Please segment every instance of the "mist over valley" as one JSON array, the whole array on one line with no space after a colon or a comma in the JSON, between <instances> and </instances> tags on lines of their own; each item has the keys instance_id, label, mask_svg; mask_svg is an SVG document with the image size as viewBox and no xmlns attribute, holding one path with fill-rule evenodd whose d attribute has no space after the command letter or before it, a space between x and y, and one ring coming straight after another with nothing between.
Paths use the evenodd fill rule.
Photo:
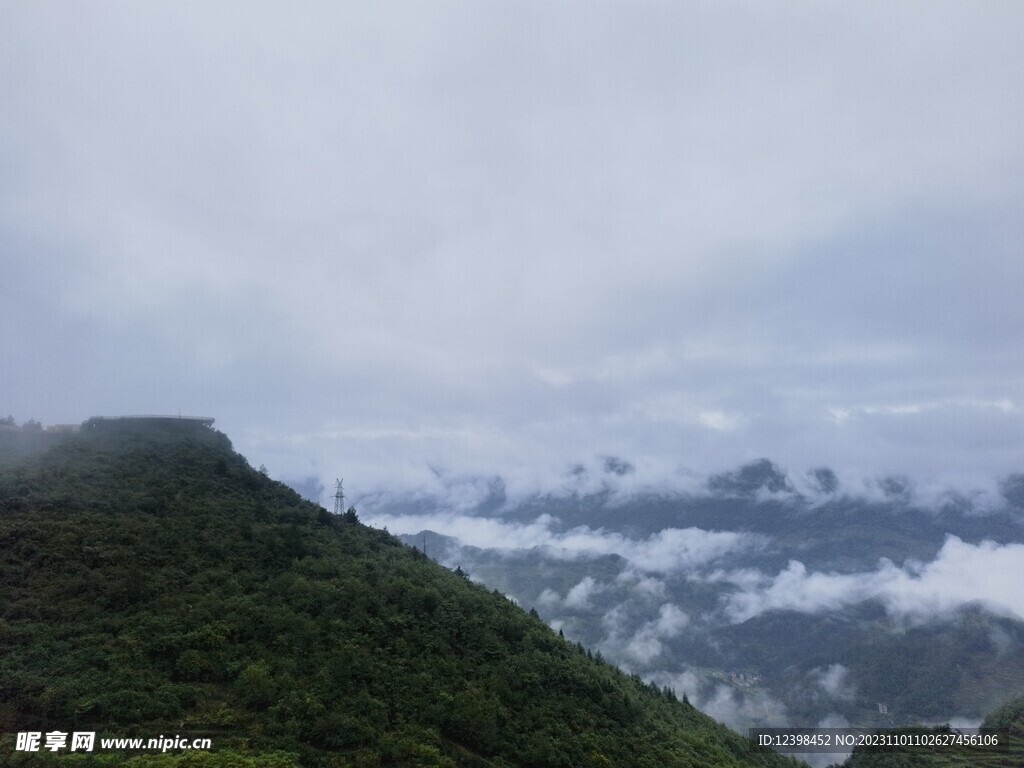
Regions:
<instances>
[{"instance_id":1,"label":"mist over valley","mask_svg":"<svg viewBox=\"0 0 1024 768\"><path fill-rule=\"evenodd\" d=\"M847 495L831 470L813 470L806 494L777 466L764 459L706 479L697 493L624 492L614 484L629 462L607 461L606 486L598 492L561 492L519 501L504 498L499 480L476 505L454 506L445 499L363 500L370 524L386 527L431 557L513 597L522 607L535 609L549 624L625 669L677 690L703 709L734 726L836 723L875 725L932 722L975 723L1024 686L1024 510L1018 497L1019 476L1003 478L1003 498L976 506L962 497L948 497L940 507L915 504L906 482L884 479L876 496Z\"/></svg>"}]
</instances>

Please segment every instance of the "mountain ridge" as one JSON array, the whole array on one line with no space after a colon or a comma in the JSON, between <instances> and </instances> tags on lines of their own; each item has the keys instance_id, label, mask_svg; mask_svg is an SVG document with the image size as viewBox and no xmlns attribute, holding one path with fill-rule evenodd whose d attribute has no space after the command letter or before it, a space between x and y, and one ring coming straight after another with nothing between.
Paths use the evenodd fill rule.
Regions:
<instances>
[{"instance_id":1,"label":"mountain ridge","mask_svg":"<svg viewBox=\"0 0 1024 768\"><path fill-rule=\"evenodd\" d=\"M639 677L624 675L504 598L432 562L385 532L343 521L252 468L221 433L210 430L172 434L151 426L126 424L99 434L66 435L45 450L0 461L0 538L3 593L0 629L0 751L9 765L248 766L523 766L572 765L787 766L793 762L759 748ZM53 728L149 735L154 731L212 735L215 752L156 756L116 753L88 756L14 751L13 733Z\"/></svg>"}]
</instances>

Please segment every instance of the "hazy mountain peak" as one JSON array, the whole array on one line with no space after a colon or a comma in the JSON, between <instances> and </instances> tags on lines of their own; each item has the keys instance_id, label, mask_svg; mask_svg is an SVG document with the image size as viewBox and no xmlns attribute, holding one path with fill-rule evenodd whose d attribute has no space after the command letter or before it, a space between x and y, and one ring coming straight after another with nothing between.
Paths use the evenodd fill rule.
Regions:
<instances>
[{"instance_id":1,"label":"hazy mountain peak","mask_svg":"<svg viewBox=\"0 0 1024 768\"><path fill-rule=\"evenodd\" d=\"M778 493L793 493L794 489L784 471L765 457L744 465L735 470L729 472L713 475L707 480L707 487L713 493L730 496L756 496L759 492Z\"/></svg>"}]
</instances>

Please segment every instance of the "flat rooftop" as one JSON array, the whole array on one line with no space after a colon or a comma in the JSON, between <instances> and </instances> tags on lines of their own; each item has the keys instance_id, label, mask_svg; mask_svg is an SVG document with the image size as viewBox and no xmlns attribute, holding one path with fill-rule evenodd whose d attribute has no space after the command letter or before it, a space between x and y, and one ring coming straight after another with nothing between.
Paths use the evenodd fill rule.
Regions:
<instances>
[{"instance_id":1,"label":"flat rooftop","mask_svg":"<svg viewBox=\"0 0 1024 768\"><path fill-rule=\"evenodd\" d=\"M216 419L212 417L205 417L174 415L127 415L114 417L100 416L92 417L83 422L83 427L110 425L127 422L142 422L172 425L175 424L180 425L191 424L211 427Z\"/></svg>"}]
</instances>

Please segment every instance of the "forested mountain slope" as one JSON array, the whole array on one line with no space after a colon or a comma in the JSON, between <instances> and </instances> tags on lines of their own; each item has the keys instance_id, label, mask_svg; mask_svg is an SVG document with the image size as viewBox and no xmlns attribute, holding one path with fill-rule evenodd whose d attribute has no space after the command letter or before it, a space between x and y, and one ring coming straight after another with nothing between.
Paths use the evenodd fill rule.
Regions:
<instances>
[{"instance_id":1,"label":"forested mountain slope","mask_svg":"<svg viewBox=\"0 0 1024 768\"><path fill-rule=\"evenodd\" d=\"M101 433L64 436L29 456L9 452L0 461L0 758L4 765L240 766L658 766L784 766L793 762L757 748L670 694L627 676L557 634L502 596L434 563L386 533L328 513L250 467L222 434L204 428L172 432L128 423ZM15 732L96 731L98 736L178 734L212 739L212 752L16 752Z\"/></svg>"}]
</instances>

